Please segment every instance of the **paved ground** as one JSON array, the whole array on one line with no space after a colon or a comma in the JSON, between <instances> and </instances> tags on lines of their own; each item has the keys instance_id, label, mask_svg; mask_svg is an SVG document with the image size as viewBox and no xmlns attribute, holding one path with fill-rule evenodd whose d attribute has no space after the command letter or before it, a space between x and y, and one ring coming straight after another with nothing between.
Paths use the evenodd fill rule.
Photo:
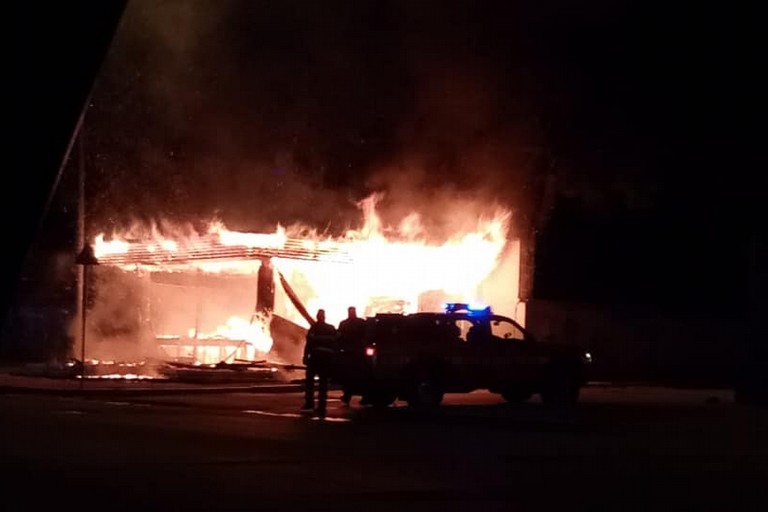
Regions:
<instances>
[{"instance_id":1,"label":"paved ground","mask_svg":"<svg viewBox=\"0 0 768 512\"><path fill-rule=\"evenodd\" d=\"M582 404L571 410L550 409L535 401L512 408L487 392L447 396L445 407L433 414L416 414L404 407L377 410L340 404L334 391L327 418L300 415L301 394L243 391L212 394L164 394L65 396L7 392L0 394L3 471L10 491L30 484L39 492L7 493L8 510L41 510L51 501L68 508L91 510L263 510L563 510L767 510L768 416L766 410L734 404L728 390L676 390L664 388L595 386L585 389Z\"/></svg>"},{"instance_id":2,"label":"paved ground","mask_svg":"<svg viewBox=\"0 0 768 512\"><path fill-rule=\"evenodd\" d=\"M22 366L0 367L0 392L43 394L64 396L125 395L184 394L217 393L232 391L243 391L256 390L273 392L297 390L300 386L294 382L303 376L303 371L282 372L271 378L256 376L249 378L245 372L224 371L212 373L204 379L198 377L197 382L186 382L173 379L136 377L111 379L107 378L87 378L83 380L76 378L52 377L56 372ZM233 374L239 376L234 379Z\"/></svg>"}]
</instances>

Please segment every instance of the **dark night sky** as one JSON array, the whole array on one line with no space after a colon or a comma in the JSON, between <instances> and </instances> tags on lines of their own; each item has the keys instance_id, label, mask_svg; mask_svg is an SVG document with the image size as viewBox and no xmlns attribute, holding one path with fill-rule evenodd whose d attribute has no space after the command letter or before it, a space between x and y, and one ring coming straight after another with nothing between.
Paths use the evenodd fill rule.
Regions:
<instances>
[{"instance_id":1,"label":"dark night sky","mask_svg":"<svg viewBox=\"0 0 768 512\"><path fill-rule=\"evenodd\" d=\"M295 221L339 228L355 216L353 202L373 190L388 191L386 209L395 216L414 206L433 213L450 208L456 197L503 203L513 210L518 234L532 230L540 211L543 175L552 173L556 192L538 243L537 296L600 301L639 301L671 308L738 311L742 307L746 275L746 242L751 222L748 160L737 114L747 106L742 84L750 70L745 49L744 13L687 2L631 1L411 2L353 1L130 2L96 83L85 120L91 224L106 227L149 216L199 221L218 213L230 226L258 229Z\"/></svg>"}]
</instances>

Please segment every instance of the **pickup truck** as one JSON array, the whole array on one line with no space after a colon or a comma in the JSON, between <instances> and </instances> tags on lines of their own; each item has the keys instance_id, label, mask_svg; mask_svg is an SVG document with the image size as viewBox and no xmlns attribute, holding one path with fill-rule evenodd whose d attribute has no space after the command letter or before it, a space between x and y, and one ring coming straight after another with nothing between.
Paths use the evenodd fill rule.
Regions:
<instances>
[{"instance_id":1,"label":"pickup truck","mask_svg":"<svg viewBox=\"0 0 768 512\"><path fill-rule=\"evenodd\" d=\"M343 387L348 395L360 395L373 406L387 406L399 399L416 408L433 408L439 406L445 393L460 393L483 389L502 395L508 402L515 403L527 400L537 392L545 403L560 405L571 404L578 400L580 389L586 382L592 356L575 346L540 342L515 321L507 317L494 314L489 307L474 308L466 304L447 304L444 312L404 314L379 314L365 319L365 327L351 337L341 332L330 378Z\"/></svg>"}]
</instances>

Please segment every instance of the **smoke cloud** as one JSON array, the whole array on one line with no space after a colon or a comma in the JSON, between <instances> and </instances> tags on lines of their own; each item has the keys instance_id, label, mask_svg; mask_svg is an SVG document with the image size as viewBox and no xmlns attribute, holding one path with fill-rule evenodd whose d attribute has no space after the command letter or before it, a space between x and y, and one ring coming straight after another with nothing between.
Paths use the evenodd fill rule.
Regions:
<instances>
[{"instance_id":1,"label":"smoke cloud","mask_svg":"<svg viewBox=\"0 0 768 512\"><path fill-rule=\"evenodd\" d=\"M88 283L91 299L89 308L86 315L86 334L85 355L86 359L115 361L117 362L158 361L162 358L146 315L147 308L145 302L148 296L142 282L131 275L114 268L103 267L95 267L95 271Z\"/></svg>"},{"instance_id":2,"label":"smoke cloud","mask_svg":"<svg viewBox=\"0 0 768 512\"><path fill-rule=\"evenodd\" d=\"M261 231L298 222L341 232L359 219L355 203L373 192L386 192L380 208L385 217L398 218L416 210L440 232L445 218L477 213L467 209L471 203L524 210L533 139L528 108L520 93L526 85L515 85L497 64L505 49L493 43L508 27L501 25L485 30L470 23L457 31L455 22L472 11L466 4L438 10L396 3L340 2L333 11L299 2L158 2L131 1L98 81L86 122L92 171L89 176L90 213L99 230L151 218L191 221L218 217L234 229Z\"/></svg>"}]
</instances>

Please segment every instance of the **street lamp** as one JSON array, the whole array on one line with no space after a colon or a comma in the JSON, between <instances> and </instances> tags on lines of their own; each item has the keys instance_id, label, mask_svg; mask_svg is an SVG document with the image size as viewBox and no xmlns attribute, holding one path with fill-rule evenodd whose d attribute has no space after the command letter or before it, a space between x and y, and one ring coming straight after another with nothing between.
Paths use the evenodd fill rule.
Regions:
<instances>
[{"instance_id":1,"label":"street lamp","mask_svg":"<svg viewBox=\"0 0 768 512\"><path fill-rule=\"evenodd\" d=\"M85 377L85 352L86 330L86 314L88 298L88 271L89 267L99 264L98 260L95 255L93 247L89 244L86 244L76 258L75 263L83 266L81 316L81 359L80 382L80 389L83 389Z\"/></svg>"}]
</instances>

